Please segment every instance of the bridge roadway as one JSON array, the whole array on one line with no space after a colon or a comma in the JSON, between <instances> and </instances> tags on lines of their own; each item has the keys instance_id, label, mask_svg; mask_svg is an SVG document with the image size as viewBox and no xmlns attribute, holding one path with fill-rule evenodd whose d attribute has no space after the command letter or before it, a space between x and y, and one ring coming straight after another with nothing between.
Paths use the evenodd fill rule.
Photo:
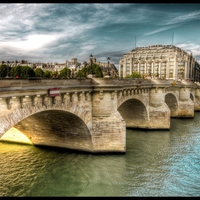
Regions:
<instances>
[{"instance_id":1,"label":"bridge roadway","mask_svg":"<svg viewBox=\"0 0 200 200\"><path fill-rule=\"evenodd\" d=\"M14 80L0 80L0 140L12 129L18 130L26 136L34 145L59 147L95 153L107 152L126 153L126 127L132 128L153 129L170 129L170 117L185 118L194 118L194 112L200 110L200 84L188 81L158 80L140 79L123 79L101 78L89 78L85 79L70 79ZM59 88L59 96L50 96L49 92L50 88Z\"/></svg>"}]
</instances>

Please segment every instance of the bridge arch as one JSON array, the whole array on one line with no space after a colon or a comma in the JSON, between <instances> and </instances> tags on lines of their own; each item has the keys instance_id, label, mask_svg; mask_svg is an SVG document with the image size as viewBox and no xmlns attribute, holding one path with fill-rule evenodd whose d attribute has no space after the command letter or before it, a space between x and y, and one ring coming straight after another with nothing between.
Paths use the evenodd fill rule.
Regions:
<instances>
[{"instance_id":1,"label":"bridge arch","mask_svg":"<svg viewBox=\"0 0 200 200\"><path fill-rule=\"evenodd\" d=\"M178 101L179 103L177 96L172 93L167 93L165 96L165 102L169 108L171 113L170 116L172 117L176 117L178 114Z\"/></svg>"},{"instance_id":2,"label":"bridge arch","mask_svg":"<svg viewBox=\"0 0 200 200\"><path fill-rule=\"evenodd\" d=\"M88 111L81 107L75 102L66 101L62 104L55 104L43 105L39 103L34 106L30 103L24 104L22 108L18 107L14 109L8 114L5 116L0 118L0 122L4 125L0 128L0 137L6 133L9 129L13 127L17 129L27 136L34 145L55 146L73 149L79 150L88 149L90 152L92 148L91 130L92 122L91 112Z\"/></svg>"},{"instance_id":3,"label":"bridge arch","mask_svg":"<svg viewBox=\"0 0 200 200\"><path fill-rule=\"evenodd\" d=\"M126 127L129 128L141 128L142 123L143 124L145 125L144 121L145 122L148 121L149 118L146 106L139 100L134 98L130 98L132 99L129 99L120 104L120 105L117 110L118 110L119 114L120 113L126 124Z\"/></svg>"}]
</instances>

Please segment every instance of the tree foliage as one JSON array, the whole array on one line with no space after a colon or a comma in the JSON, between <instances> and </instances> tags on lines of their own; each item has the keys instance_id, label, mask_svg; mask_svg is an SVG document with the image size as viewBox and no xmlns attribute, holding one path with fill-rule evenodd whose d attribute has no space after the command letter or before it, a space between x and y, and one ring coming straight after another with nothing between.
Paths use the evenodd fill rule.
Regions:
<instances>
[{"instance_id":1,"label":"tree foliage","mask_svg":"<svg viewBox=\"0 0 200 200\"><path fill-rule=\"evenodd\" d=\"M77 78L81 77L85 77L86 79L87 75L91 72L90 71L89 67L83 67L82 69L77 72L77 75L76 73Z\"/></svg>"},{"instance_id":2,"label":"tree foliage","mask_svg":"<svg viewBox=\"0 0 200 200\"><path fill-rule=\"evenodd\" d=\"M80 77L85 77L86 79L87 75L89 75L91 72L92 69L92 73L96 76L94 77L99 78L103 77L103 75L101 67L97 64L92 64L92 65L84 67L80 70L77 72L77 78Z\"/></svg>"},{"instance_id":3,"label":"tree foliage","mask_svg":"<svg viewBox=\"0 0 200 200\"><path fill-rule=\"evenodd\" d=\"M4 64L0 65L0 77L4 77L3 78L7 76L8 74L9 76L10 67L7 65Z\"/></svg>"},{"instance_id":4,"label":"tree foliage","mask_svg":"<svg viewBox=\"0 0 200 200\"><path fill-rule=\"evenodd\" d=\"M100 66L96 64L93 64L93 71L95 75L96 78L102 78L103 76L102 70Z\"/></svg>"},{"instance_id":5,"label":"tree foliage","mask_svg":"<svg viewBox=\"0 0 200 200\"><path fill-rule=\"evenodd\" d=\"M124 78L142 78L141 74L135 71L133 71L131 75L128 75Z\"/></svg>"},{"instance_id":6,"label":"tree foliage","mask_svg":"<svg viewBox=\"0 0 200 200\"><path fill-rule=\"evenodd\" d=\"M37 68L33 71L35 71L35 76L38 77L44 77L45 72L40 68Z\"/></svg>"},{"instance_id":7,"label":"tree foliage","mask_svg":"<svg viewBox=\"0 0 200 200\"><path fill-rule=\"evenodd\" d=\"M35 72L31 67L27 66L22 66L21 71L20 77L22 78L35 77Z\"/></svg>"},{"instance_id":8,"label":"tree foliage","mask_svg":"<svg viewBox=\"0 0 200 200\"><path fill-rule=\"evenodd\" d=\"M59 76L58 71L52 71L52 77L54 78L58 78Z\"/></svg>"},{"instance_id":9,"label":"tree foliage","mask_svg":"<svg viewBox=\"0 0 200 200\"><path fill-rule=\"evenodd\" d=\"M53 75L52 71L48 70L47 69L44 73L44 77L47 78L51 78Z\"/></svg>"},{"instance_id":10,"label":"tree foliage","mask_svg":"<svg viewBox=\"0 0 200 200\"><path fill-rule=\"evenodd\" d=\"M71 74L71 70L67 67L63 68L60 72L60 78L69 78Z\"/></svg>"},{"instance_id":11,"label":"tree foliage","mask_svg":"<svg viewBox=\"0 0 200 200\"><path fill-rule=\"evenodd\" d=\"M12 67L10 71L10 76L14 78L14 77L19 76L21 78L35 77L35 72L31 67L27 66L14 66L16 67Z\"/></svg>"}]
</instances>

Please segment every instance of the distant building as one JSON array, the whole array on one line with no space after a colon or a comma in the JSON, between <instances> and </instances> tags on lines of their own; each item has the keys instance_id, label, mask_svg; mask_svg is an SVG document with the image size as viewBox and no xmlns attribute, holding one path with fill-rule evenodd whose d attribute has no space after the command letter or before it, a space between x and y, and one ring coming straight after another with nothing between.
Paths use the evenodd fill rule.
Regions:
<instances>
[{"instance_id":1,"label":"distant building","mask_svg":"<svg viewBox=\"0 0 200 200\"><path fill-rule=\"evenodd\" d=\"M76 58L71 58L71 61L66 60L65 64L67 68L68 67L71 71L71 76L74 77L75 77L77 72L82 68L81 65L81 63L77 61L79 60Z\"/></svg>"},{"instance_id":2,"label":"distant building","mask_svg":"<svg viewBox=\"0 0 200 200\"><path fill-rule=\"evenodd\" d=\"M77 72L83 68L91 65L91 62L96 64L100 66L102 70L103 76L105 76L109 74L111 77L115 77L118 76L118 71L114 64L112 64L109 62L97 62L96 58L92 57L89 61L90 62L83 61L85 62L80 63L77 58L72 58L71 61L66 60L66 62L64 63L60 63L54 62L56 63L49 62L45 63L41 62L29 63L29 62L25 60L17 61L0 61L0 65L3 64L11 66L9 67L22 66L28 66L34 69L39 68L40 68L44 71L47 71L58 72L58 76L60 73L60 71L66 67L70 69L72 73L71 72L71 77L76 77Z\"/></svg>"},{"instance_id":3,"label":"distant building","mask_svg":"<svg viewBox=\"0 0 200 200\"><path fill-rule=\"evenodd\" d=\"M66 60L65 66L66 65L69 69L73 70L72 69L74 70L78 68L79 65L80 67L81 63L79 63L77 58L72 58L71 61Z\"/></svg>"},{"instance_id":4,"label":"distant building","mask_svg":"<svg viewBox=\"0 0 200 200\"><path fill-rule=\"evenodd\" d=\"M96 60L96 58L92 58L92 63L94 63L100 66L102 70L103 76L107 76L108 75L112 77L113 77L113 78L118 76L118 70L115 66L114 64L110 63L109 59L108 62L101 62Z\"/></svg>"},{"instance_id":5,"label":"distant building","mask_svg":"<svg viewBox=\"0 0 200 200\"><path fill-rule=\"evenodd\" d=\"M24 60L19 61L15 60L17 61L2 61L1 60L0 65L4 64L10 66L10 67L21 66L28 66L32 68L34 68L34 63L29 63L28 61Z\"/></svg>"},{"instance_id":6,"label":"distant building","mask_svg":"<svg viewBox=\"0 0 200 200\"><path fill-rule=\"evenodd\" d=\"M56 72L60 73L60 71L64 69L66 67L66 63L60 63L60 64L56 62L55 64L54 62L54 71L58 71Z\"/></svg>"},{"instance_id":7,"label":"distant building","mask_svg":"<svg viewBox=\"0 0 200 200\"><path fill-rule=\"evenodd\" d=\"M135 71L141 74L145 78L149 78L172 79L194 79L195 60L192 55L177 47L173 45L155 45L147 47L138 47L134 49L130 52L125 54L119 61L119 77L123 78Z\"/></svg>"}]
</instances>

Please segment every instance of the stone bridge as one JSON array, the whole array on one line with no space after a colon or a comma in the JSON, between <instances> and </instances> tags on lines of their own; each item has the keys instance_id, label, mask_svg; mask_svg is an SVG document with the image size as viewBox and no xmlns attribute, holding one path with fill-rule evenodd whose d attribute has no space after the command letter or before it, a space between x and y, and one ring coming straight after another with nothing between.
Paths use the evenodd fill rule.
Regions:
<instances>
[{"instance_id":1,"label":"stone bridge","mask_svg":"<svg viewBox=\"0 0 200 200\"><path fill-rule=\"evenodd\" d=\"M159 129L170 129L170 117L185 118L194 118L194 112L200 110L200 87L197 83L193 83L188 81L157 80L141 79L122 79L100 78L89 78L87 79L62 79L20 80L0 80L0 141L5 140L6 134L14 130L20 131L30 140L32 144L39 146L53 146L95 153L107 152L126 153L126 128ZM50 96L50 88L58 88L59 92L57 96ZM16 132L14 132L12 136L15 136Z\"/></svg>"}]
</instances>

